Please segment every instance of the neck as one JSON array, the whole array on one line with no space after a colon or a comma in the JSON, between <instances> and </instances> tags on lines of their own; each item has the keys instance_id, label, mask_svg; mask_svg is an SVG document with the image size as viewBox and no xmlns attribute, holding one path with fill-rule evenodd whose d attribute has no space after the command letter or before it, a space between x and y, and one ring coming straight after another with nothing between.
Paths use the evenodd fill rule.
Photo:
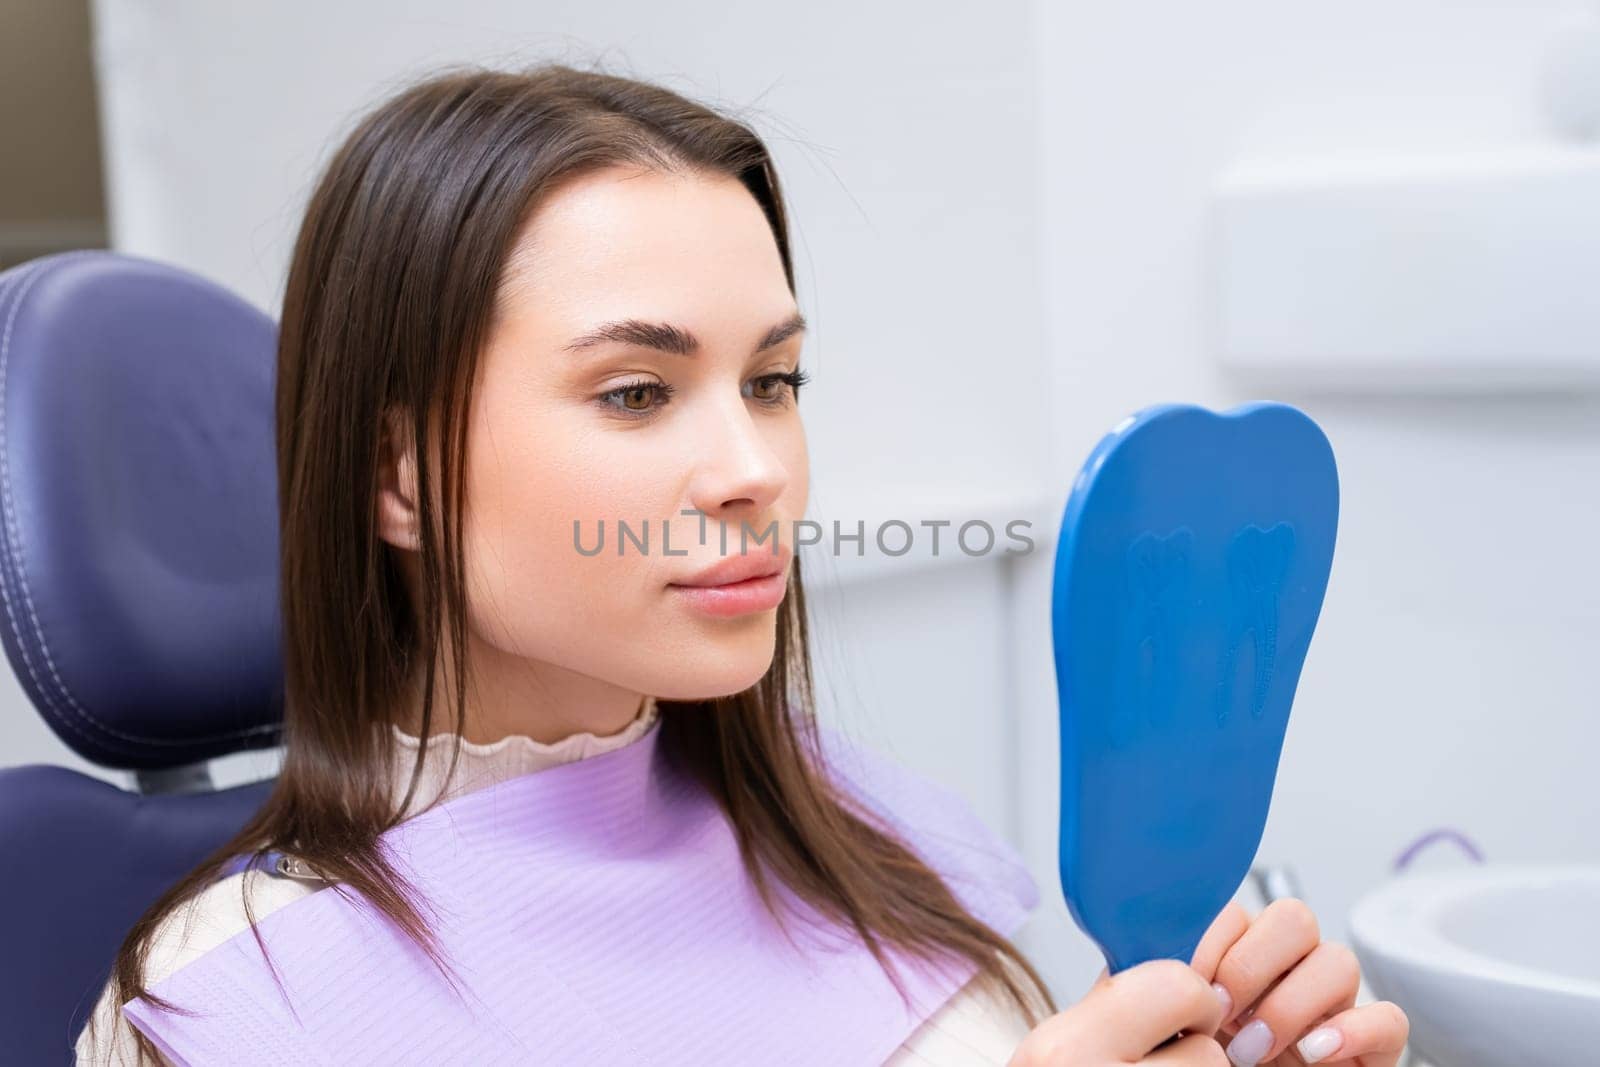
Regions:
<instances>
[{"instance_id":1,"label":"neck","mask_svg":"<svg viewBox=\"0 0 1600 1067\"><path fill-rule=\"evenodd\" d=\"M545 744L553 744L580 732L604 737L621 731L638 715L646 697L643 693L567 669L509 654L471 637L465 714L459 731L468 742L491 743L511 735L523 735ZM455 692L447 656L436 672L430 735L456 731ZM405 731L420 736L424 676L419 670L408 685L403 705L394 721Z\"/></svg>"}]
</instances>

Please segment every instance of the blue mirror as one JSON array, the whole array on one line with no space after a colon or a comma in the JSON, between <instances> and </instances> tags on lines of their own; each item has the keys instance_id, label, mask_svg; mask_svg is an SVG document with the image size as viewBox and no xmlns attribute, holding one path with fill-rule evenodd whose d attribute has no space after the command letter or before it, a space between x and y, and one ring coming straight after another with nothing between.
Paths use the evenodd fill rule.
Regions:
<instances>
[{"instance_id":1,"label":"blue mirror","mask_svg":"<svg viewBox=\"0 0 1600 1067\"><path fill-rule=\"evenodd\" d=\"M1289 405L1256 402L1221 414L1193 405L1158 405L1133 414L1095 446L1070 494L1057 547L1052 600L1053 645L1059 697L1061 761L1060 870L1062 889L1074 920L1102 950L1111 974L1154 958L1191 959L1200 938L1249 873L1266 820L1291 705L1324 597L1333 555L1338 511L1338 478L1330 443L1312 419Z\"/></svg>"}]
</instances>

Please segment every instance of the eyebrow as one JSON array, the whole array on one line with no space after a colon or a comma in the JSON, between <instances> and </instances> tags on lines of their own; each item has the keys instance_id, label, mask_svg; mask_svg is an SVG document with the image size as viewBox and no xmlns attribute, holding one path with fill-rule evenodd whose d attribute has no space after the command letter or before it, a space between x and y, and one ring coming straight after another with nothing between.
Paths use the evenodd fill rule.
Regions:
<instances>
[{"instance_id":1,"label":"eyebrow","mask_svg":"<svg viewBox=\"0 0 1600 1067\"><path fill-rule=\"evenodd\" d=\"M637 319L625 319L605 323L563 346L564 351L580 351L607 342L613 342L651 348L676 355L694 356L701 346L699 340L687 329L670 323L650 322ZM770 328L755 348L755 354L772 348L808 327L804 316L797 312L788 318Z\"/></svg>"}]
</instances>

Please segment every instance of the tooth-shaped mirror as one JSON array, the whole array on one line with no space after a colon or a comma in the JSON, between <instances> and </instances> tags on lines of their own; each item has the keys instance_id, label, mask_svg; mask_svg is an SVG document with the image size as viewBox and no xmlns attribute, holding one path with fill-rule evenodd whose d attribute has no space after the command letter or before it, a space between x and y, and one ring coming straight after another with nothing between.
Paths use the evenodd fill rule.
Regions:
<instances>
[{"instance_id":1,"label":"tooth-shaped mirror","mask_svg":"<svg viewBox=\"0 0 1600 1067\"><path fill-rule=\"evenodd\" d=\"M1060 876L1072 917L1104 953L1110 973L1156 958L1191 959L1200 937L1246 878L1264 829L1291 706L1325 593L1333 555L1338 511L1337 471L1329 442L1311 418L1287 404L1254 403L1221 414L1191 405L1160 405L1141 410L1102 439L1085 463L1065 508L1054 573L1052 620L1061 727Z\"/></svg>"}]
</instances>

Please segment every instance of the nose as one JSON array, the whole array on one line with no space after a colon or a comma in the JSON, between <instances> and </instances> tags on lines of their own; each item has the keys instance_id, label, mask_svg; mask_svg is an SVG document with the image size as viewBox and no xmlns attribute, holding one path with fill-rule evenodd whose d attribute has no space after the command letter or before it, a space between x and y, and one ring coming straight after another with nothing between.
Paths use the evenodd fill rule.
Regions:
<instances>
[{"instance_id":1,"label":"nose","mask_svg":"<svg viewBox=\"0 0 1600 1067\"><path fill-rule=\"evenodd\" d=\"M695 421L698 438L695 443L699 459L689 493L691 506L710 518L731 521L763 521L771 517L770 510L788 483L790 473L769 439L771 422L751 413L741 397L722 404Z\"/></svg>"}]
</instances>

